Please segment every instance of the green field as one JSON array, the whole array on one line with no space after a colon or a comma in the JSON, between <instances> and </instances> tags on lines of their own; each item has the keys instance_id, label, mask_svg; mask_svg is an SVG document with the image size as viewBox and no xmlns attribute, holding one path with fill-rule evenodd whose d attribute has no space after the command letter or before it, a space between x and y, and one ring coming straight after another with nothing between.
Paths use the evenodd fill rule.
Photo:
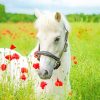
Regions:
<instances>
[{"instance_id":1,"label":"green field","mask_svg":"<svg viewBox=\"0 0 100 100\"><path fill-rule=\"evenodd\" d=\"M87 23L81 22L79 23L71 23L72 31L69 37L69 40L71 45L71 49L72 55L76 56L78 63L79 64L74 64L72 61L72 65L70 77L72 88L73 95L69 98L72 100L100 100L100 58L100 23ZM0 48L5 47L10 48L8 47L12 44L16 45L16 50L22 54L23 55L28 55L35 46L36 42L35 35L36 37L36 31L32 23L15 23L17 24L11 23L0 23ZM18 91L17 90L16 94L12 86L9 87L7 83L4 83L0 82L0 100L34 100L34 90L30 87L33 87L29 84L24 90L23 88Z\"/></svg>"}]
</instances>

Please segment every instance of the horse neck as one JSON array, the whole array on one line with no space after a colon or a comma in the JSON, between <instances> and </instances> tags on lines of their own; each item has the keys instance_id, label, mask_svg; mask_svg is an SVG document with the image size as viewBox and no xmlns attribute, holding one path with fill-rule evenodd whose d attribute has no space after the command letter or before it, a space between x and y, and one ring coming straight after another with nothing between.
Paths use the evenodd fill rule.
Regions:
<instances>
[{"instance_id":1,"label":"horse neck","mask_svg":"<svg viewBox=\"0 0 100 100\"><path fill-rule=\"evenodd\" d=\"M65 78L68 77L70 70L70 66L71 62L70 57L70 49L68 47L69 50L66 52L64 52L61 58L61 65L58 69L54 70L52 79L56 80L55 79L57 78L63 81L64 81Z\"/></svg>"},{"instance_id":2,"label":"horse neck","mask_svg":"<svg viewBox=\"0 0 100 100\"><path fill-rule=\"evenodd\" d=\"M70 47L68 45L67 50L66 52L63 52L61 59L61 66L60 66L62 70L64 70L67 74L69 72L71 63L71 56L70 51Z\"/></svg>"}]
</instances>

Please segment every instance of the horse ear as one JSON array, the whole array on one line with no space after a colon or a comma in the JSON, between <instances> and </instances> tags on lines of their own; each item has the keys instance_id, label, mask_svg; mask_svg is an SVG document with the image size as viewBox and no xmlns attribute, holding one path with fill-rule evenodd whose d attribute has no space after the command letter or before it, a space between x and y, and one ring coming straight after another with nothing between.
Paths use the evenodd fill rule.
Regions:
<instances>
[{"instance_id":1,"label":"horse ear","mask_svg":"<svg viewBox=\"0 0 100 100\"><path fill-rule=\"evenodd\" d=\"M59 23L61 19L61 14L58 12L56 12L55 17L55 18Z\"/></svg>"},{"instance_id":2,"label":"horse ear","mask_svg":"<svg viewBox=\"0 0 100 100\"><path fill-rule=\"evenodd\" d=\"M38 9L35 9L34 13L37 18L40 17L41 13Z\"/></svg>"}]
</instances>

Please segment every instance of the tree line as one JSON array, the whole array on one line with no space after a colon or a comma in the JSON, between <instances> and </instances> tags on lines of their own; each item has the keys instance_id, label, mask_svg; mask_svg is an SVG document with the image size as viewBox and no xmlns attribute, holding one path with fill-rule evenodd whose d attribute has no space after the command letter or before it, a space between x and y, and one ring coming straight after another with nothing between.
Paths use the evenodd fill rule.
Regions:
<instances>
[{"instance_id":1,"label":"tree line","mask_svg":"<svg viewBox=\"0 0 100 100\"><path fill-rule=\"evenodd\" d=\"M80 13L82 14L71 14L67 15L68 20L71 22L100 22L100 14L94 14L88 15L90 14L86 14Z\"/></svg>"},{"instance_id":2,"label":"tree line","mask_svg":"<svg viewBox=\"0 0 100 100\"><path fill-rule=\"evenodd\" d=\"M0 4L0 22L32 22L36 20L36 16L34 15L21 14L17 14L7 13L5 11L5 6ZM71 22L100 22L100 14L91 14L91 15L80 13L82 14L70 14L66 15L67 19Z\"/></svg>"}]
</instances>

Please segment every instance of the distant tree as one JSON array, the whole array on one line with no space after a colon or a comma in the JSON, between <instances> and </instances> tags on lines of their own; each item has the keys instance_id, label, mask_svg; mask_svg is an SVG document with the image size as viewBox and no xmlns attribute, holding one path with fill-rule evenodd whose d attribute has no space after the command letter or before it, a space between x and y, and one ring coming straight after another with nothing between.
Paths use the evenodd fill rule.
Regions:
<instances>
[{"instance_id":1,"label":"distant tree","mask_svg":"<svg viewBox=\"0 0 100 100\"><path fill-rule=\"evenodd\" d=\"M5 14L5 6L1 4L0 5L0 16L4 16Z\"/></svg>"},{"instance_id":2,"label":"distant tree","mask_svg":"<svg viewBox=\"0 0 100 100\"><path fill-rule=\"evenodd\" d=\"M34 15L20 14L15 14L17 13L14 14L10 13L6 13L5 10L5 6L1 4L0 5L0 22L10 22L8 21L12 22L16 22L14 23L19 22L34 22L36 20L36 16ZM100 14L92 14L90 15L86 14L88 15L81 13L79 14L70 14L66 16L70 23L71 22L100 22Z\"/></svg>"},{"instance_id":3,"label":"distant tree","mask_svg":"<svg viewBox=\"0 0 100 100\"><path fill-rule=\"evenodd\" d=\"M0 5L0 23L1 21L4 22L6 21L5 14L5 6L1 4Z\"/></svg>"}]
</instances>

